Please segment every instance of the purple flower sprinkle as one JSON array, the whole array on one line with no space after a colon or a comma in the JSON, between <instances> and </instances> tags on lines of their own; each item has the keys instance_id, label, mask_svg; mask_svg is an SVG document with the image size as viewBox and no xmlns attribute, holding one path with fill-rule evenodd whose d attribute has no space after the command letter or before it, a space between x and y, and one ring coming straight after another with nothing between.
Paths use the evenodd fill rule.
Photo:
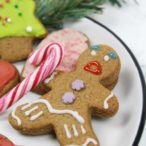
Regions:
<instances>
[{"instance_id":1,"label":"purple flower sprinkle","mask_svg":"<svg viewBox=\"0 0 146 146\"><path fill-rule=\"evenodd\" d=\"M71 92L67 92L63 95L62 100L62 102L66 104L68 104L69 102L69 104L74 102L75 98L76 99L75 95Z\"/></svg>"},{"instance_id":2,"label":"purple flower sprinkle","mask_svg":"<svg viewBox=\"0 0 146 146\"><path fill-rule=\"evenodd\" d=\"M84 82L81 80L74 80L76 81L72 82L72 89L79 91L84 88L85 88Z\"/></svg>"}]
</instances>

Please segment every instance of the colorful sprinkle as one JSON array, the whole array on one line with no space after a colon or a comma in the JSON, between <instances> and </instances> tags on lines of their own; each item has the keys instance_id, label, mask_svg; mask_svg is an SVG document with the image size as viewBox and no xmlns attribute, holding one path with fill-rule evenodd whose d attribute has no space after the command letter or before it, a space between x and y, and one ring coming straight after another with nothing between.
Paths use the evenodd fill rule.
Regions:
<instances>
[{"instance_id":1,"label":"colorful sprinkle","mask_svg":"<svg viewBox=\"0 0 146 146\"><path fill-rule=\"evenodd\" d=\"M26 32L31 33L32 31L32 27L31 26L27 26L26 31Z\"/></svg>"},{"instance_id":2,"label":"colorful sprinkle","mask_svg":"<svg viewBox=\"0 0 146 146\"><path fill-rule=\"evenodd\" d=\"M110 57L113 59L116 59L117 57L117 55L115 53L111 52L109 52L108 55Z\"/></svg>"},{"instance_id":3,"label":"colorful sprinkle","mask_svg":"<svg viewBox=\"0 0 146 146\"><path fill-rule=\"evenodd\" d=\"M6 21L9 23L12 21L11 18L8 18Z\"/></svg>"},{"instance_id":4,"label":"colorful sprinkle","mask_svg":"<svg viewBox=\"0 0 146 146\"><path fill-rule=\"evenodd\" d=\"M91 53L92 56L96 56L96 51L94 50L92 50Z\"/></svg>"},{"instance_id":5,"label":"colorful sprinkle","mask_svg":"<svg viewBox=\"0 0 146 146\"><path fill-rule=\"evenodd\" d=\"M93 47L92 45L90 49L92 50L99 51L100 49L100 47L96 45L93 45Z\"/></svg>"},{"instance_id":6,"label":"colorful sprinkle","mask_svg":"<svg viewBox=\"0 0 146 146\"><path fill-rule=\"evenodd\" d=\"M17 14L20 16L24 15L20 12Z\"/></svg>"},{"instance_id":7,"label":"colorful sprinkle","mask_svg":"<svg viewBox=\"0 0 146 146\"><path fill-rule=\"evenodd\" d=\"M75 95L71 92L67 92L63 95L62 100L62 102L66 104L70 104L73 103L76 98Z\"/></svg>"},{"instance_id":8,"label":"colorful sprinkle","mask_svg":"<svg viewBox=\"0 0 146 146\"><path fill-rule=\"evenodd\" d=\"M110 57L107 55L104 56L104 61L109 61Z\"/></svg>"},{"instance_id":9,"label":"colorful sprinkle","mask_svg":"<svg viewBox=\"0 0 146 146\"><path fill-rule=\"evenodd\" d=\"M84 82L81 80L76 80L73 82L72 83L71 87L72 85L72 89L79 91L80 91L80 90L85 88Z\"/></svg>"},{"instance_id":10,"label":"colorful sprinkle","mask_svg":"<svg viewBox=\"0 0 146 146\"><path fill-rule=\"evenodd\" d=\"M2 2L1 4L0 2L0 8L4 7L3 6Z\"/></svg>"},{"instance_id":11,"label":"colorful sprinkle","mask_svg":"<svg viewBox=\"0 0 146 146\"><path fill-rule=\"evenodd\" d=\"M9 0L5 0L6 3L9 3L11 1Z\"/></svg>"},{"instance_id":12,"label":"colorful sprinkle","mask_svg":"<svg viewBox=\"0 0 146 146\"><path fill-rule=\"evenodd\" d=\"M14 5L14 6L16 9L20 7L18 5Z\"/></svg>"}]
</instances>

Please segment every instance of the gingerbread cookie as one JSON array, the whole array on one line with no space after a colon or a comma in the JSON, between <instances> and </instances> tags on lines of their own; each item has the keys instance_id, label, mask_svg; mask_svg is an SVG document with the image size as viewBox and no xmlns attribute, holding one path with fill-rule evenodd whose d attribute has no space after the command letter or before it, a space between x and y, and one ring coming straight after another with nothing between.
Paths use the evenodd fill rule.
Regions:
<instances>
[{"instance_id":1,"label":"gingerbread cookie","mask_svg":"<svg viewBox=\"0 0 146 146\"><path fill-rule=\"evenodd\" d=\"M54 131L61 146L99 146L99 142L92 128L91 121L91 114L98 117L110 117L114 115L118 110L119 105L117 98L114 93L109 90L102 85L101 82L105 82L106 80L110 80L115 73L119 72L120 66L120 60L117 54L113 49L109 47L104 45L98 46L99 50L86 50L79 58L76 70L68 73L64 73L59 76L57 76L54 80L50 82L51 91L39 99L32 102L24 104L14 109L10 115L9 120L12 126L16 129L25 134L29 134L33 135L51 133Z\"/></svg>"},{"instance_id":2,"label":"gingerbread cookie","mask_svg":"<svg viewBox=\"0 0 146 146\"><path fill-rule=\"evenodd\" d=\"M0 134L0 146L14 146L14 145L9 139L4 136Z\"/></svg>"},{"instance_id":3,"label":"gingerbread cookie","mask_svg":"<svg viewBox=\"0 0 146 146\"><path fill-rule=\"evenodd\" d=\"M6 93L14 87L19 81L19 75L15 67L11 64L5 61L0 60L0 97Z\"/></svg>"},{"instance_id":4,"label":"gingerbread cookie","mask_svg":"<svg viewBox=\"0 0 146 146\"><path fill-rule=\"evenodd\" d=\"M54 42L58 42L63 45L64 51L64 55L63 59L61 63L56 70L56 72L54 72L50 78L46 79L46 81L45 82L40 84L34 91L35 91L40 94L44 94L48 92L50 88L49 87L48 85L49 81L53 79L61 73L58 72L70 72L75 70L78 58L79 58L80 54L84 52L89 46L89 40L85 35L78 31L70 28L67 28L54 32L46 37L39 45L36 49L39 49L44 47L49 43ZM24 78L35 69L31 64L27 61L24 67L22 74L22 78Z\"/></svg>"},{"instance_id":5,"label":"gingerbread cookie","mask_svg":"<svg viewBox=\"0 0 146 146\"><path fill-rule=\"evenodd\" d=\"M35 8L35 2L32 0L27 0L29 1L23 0L1 0L0 3L0 58L11 62L21 60L27 58L29 54L32 50L32 42L34 38L38 38L42 37L46 34L46 30L43 26L35 16L34 14Z\"/></svg>"}]
</instances>

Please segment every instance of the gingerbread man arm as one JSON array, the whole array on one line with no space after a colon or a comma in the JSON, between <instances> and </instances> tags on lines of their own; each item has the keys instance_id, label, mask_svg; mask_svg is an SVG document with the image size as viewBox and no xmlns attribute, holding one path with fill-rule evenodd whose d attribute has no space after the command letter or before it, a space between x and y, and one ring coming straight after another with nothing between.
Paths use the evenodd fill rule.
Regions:
<instances>
[{"instance_id":1,"label":"gingerbread man arm","mask_svg":"<svg viewBox=\"0 0 146 146\"><path fill-rule=\"evenodd\" d=\"M35 101L34 102L25 104L20 106L13 110L9 117L9 121L14 128L25 134L29 134L36 135L50 133L52 131L53 127L53 121L51 120L52 118L50 114L47 109L47 105L46 101L42 99L39 99ZM48 120L43 120L45 119L50 119Z\"/></svg>"},{"instance_id":2,"label":"gingerbread man arm","mask_svg":"<svg viewBox=\"0 0 146 146\"><path fill-rule=\"evenodd\" d=\"M112 116L118 111L119 105L117 97L115 96L113 92L109 90L100 84L97 89L93 91L93 90L91 90L92 92L88 95L90 95L89 101L88 101L93 114L93 115L101 117L108 117Z\"/></svg>"}]
</instances>

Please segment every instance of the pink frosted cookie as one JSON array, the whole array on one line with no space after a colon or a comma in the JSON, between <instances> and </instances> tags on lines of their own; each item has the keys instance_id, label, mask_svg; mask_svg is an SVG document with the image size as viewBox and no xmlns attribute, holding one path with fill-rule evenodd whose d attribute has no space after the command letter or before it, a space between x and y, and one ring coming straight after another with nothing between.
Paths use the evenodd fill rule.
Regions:
<instances>
[{"instance_id":1,"label":"pink frosted cookie","mask_svg":"<svg viewBox=\"0 0 146 146\"><path fill-rule=\"evenodd\" d=\"M62 61L60 65L58 66L57 71L70 72L75 70L77 61L81 53L85 51L89 46L89 41L87 37L83 34L73 29L69 28L67 28L54 32L46 37L38 46L36 49L42 48L46 46L48 43L55 42L59 42L64 48L64 56ZM24 78L36 68L33 66L27 61L25 65L22 73L22 77ZM56 74L55 72L50 78L45 81L46 85L50 80L52 80ZM44 88L43 86L42 88Z\"/></svg>"}]
</instances>

